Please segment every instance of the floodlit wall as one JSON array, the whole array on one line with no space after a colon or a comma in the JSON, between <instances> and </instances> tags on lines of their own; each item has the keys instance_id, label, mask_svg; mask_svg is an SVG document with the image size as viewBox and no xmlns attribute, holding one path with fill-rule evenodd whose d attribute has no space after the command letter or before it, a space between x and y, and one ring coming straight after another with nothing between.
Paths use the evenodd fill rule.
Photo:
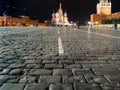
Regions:
<instances>
[{"instance_id":1,"label":"floodlit wall","mask_svg":"<svg viewBox=\"0 0 120 90\"><path fill-rule=\"evenodd\" d=\"M26 26L35 25L37 26L39 24L38 20L32 20L27 16L20 18L16 18L9 16L0 16L0 26L24 26L22 25Z\"/></svg>"}]
</instances>

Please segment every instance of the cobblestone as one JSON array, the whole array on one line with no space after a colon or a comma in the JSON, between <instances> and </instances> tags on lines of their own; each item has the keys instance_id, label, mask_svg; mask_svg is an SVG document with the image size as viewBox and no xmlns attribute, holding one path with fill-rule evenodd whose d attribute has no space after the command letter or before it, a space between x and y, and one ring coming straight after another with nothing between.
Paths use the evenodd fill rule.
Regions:
<instances>
[{"instance_id":1,"label":"cobblestone","mask_svg":"<svg viewBox=\"0 0 120 90\"><path fill-rule=\"evenodd\" d=\"M43 62L41 63L46 64L57 64L57 61L55 60L43 60Z\"/></svg>"},{"instance_id":2,"label":"cobblestone","mask_svg":"<svg viewBox=\"0 0 120 90\"><path fill-rule=\"evenodd\" d=\"M30 83L36 83L37 79L35 76L24 76L20 78L19 82L23 84Z\"/></svg>"},{"instance_id":3,"label":"cobblestone","mask_svg":"<svg viewBox=\"0 0 120 90\"><path fill-rule=\"evenodd\" d=\"M25 64L11 64L11 65L7 67L9 68L24 68L25 66Z\"/></svg>"},{"instance_id":4,"label":"cobblestone","mask_svg":"<svg viewBox=\"0 0 120 90\"><path fill-rule=\"evenodd\" d=\"M93 83L100 84L109 83L105 77L104 76L100 76L90 75L85 75L85 77L88 82L89 83Z\"/></svg>"},{"instance_id":5,"label":"cobblestone","mask_svg":"<svg viewBox=\"0 0 120 90\"><path fill-rule=\"evenodd\" d=\"M23 70L19 69L15 69L11 70L9 74L12 75L22 75L23 74Z\"/></svg>"},{"instance_id":6,"label":"cobblestone","mask_svg":"<svg viewBox=\"0 0 120 90\"><path fill-rule=\"evenodd\" d=\"M25 60L25 64L41 64L42 62L42 60Z\"/></svg>"},{"instance_id":7,"label":"cobblestone","mask_svg":"<svg viewBox=\"0 0 120 90\"><path fill-rule=\"evenodd\" d=\"M79 75L81 76L74 76L68 77L70 76L65 76L61 77L63 78L63 83L76 83L77 82L82 83L86 83L86 81L83 76Z\"/></svg>"},{"instance_id":8,"label":"cobblestone","mask_svg":"<svg viewBox=\"0 0 120 90\"><path fill-rule=\"evenodd\" d=\"M42 69L32 69L29 74L30 75L52 75L52 70Z\"/></svg>"},{"instance_id":9,"label":"cobblestone","mask_svg":"<svg viewBox=\"0 0 120 90\"><path fill-rule=\"evenodd\" d=\"M0 83L5 83L9 78L9 76L7 75L0 75Z\"/></svg>"},{"instance_id":10,"label":"cobblestone","mask_svg":"<svg viewBox=\"0 0 120 90\"><path fill-rule=\"evenodd\" d=\"M4 63L0 64L0 68L5 68L10 64L2 64Z\"/></svg>"},{"instance_id":11,"label":"cobblestone","mask_svg":"<svg viewBox=\"0 0 120 90\"><path fill-rule=\"evenodd\" d=\"M72 75L72 71L68 69L53 69L53 75L56 76L71 76Z\"/></svg>"},{"instance_id":12,"label":"cobblestone","mask_svg":"<svg viewBox=\"0 0 120 90\"><path fill-rule=\"evenodd\" d=\"M72 71L75 76L84 75L94 75L94 73L89 69L72 69Z\"/></svg>"},{"instance_id":13,"label":"cobblestone","mask_svg":"<svg viewBox=\"0 0 120 90\"><path fill-rule=\"evenodd\" d=\"M111 84L112 83L120 84L120 75L107 75L105 76Z\"/></svg>"},{"instance_id":14,"label":"cobblestone","mask_svg":"<svg viewBox=\"0 0 120 90\"><path fill-rule=\"evenodd\" d=\"M33 69L39 69L45 67L41 64L29 64L25 67L29 69L35 68Z\"/></svg>"},{"instance_id":15,"label":"cobblestone","mask_svg":"<svg viewBox=\"0 0 120 90\"><path fill-rule=\"evenodd\" d=\"M66 65L65 63L64 68L69 69L76 68L83 69L82 65L80 64L74 64Z\"/></svg>"},{"instance_id":16,"label":"cobblestone","mask_svg":"<svg viewBox=\"0 0 120 90\"><path fill-rule=\"evenodd\" d=\"M106 69L93 69L93 71L94 71L96 75L120 75L120 71L116 69L106 68L108 69L104 68Z\"/></svg>"},{"instance_id":17,"label":"cobblestone","mask_svg":"<svg viewBox=\"0 0 120 90\"><path fill-rule=\"evenodd\" d=\"M74 90L102 90L100 86L95 84L92 85L88 84L75 83L74 86Z\"/></svg>"},{"instance_id":18,"label":"cobblestone","mask_svg":"<svg viewBox=\"0 0 120 90\"><path fill-rule=\"evenodd\" d=\"M99 64L83 64L81 65L85 68L101 68L103 67Z\"/></svg>"},{"instance_id":19,"label":"cobblestone","mask_svg":"<svg viewBox=\"0 0 120 90\"><path fill-rule=\"evenodd\" d=\"M61 76L40 76L39 81L41 83L47 83L50 84L48 83L52 84L57 83L61 83Z\"/></svg>"},{"instance_id":20,"label":"cobblestone","mask_svg":"<svg viewBox=\"0 0 120 90\"><path fill-rule=\"evenodd\" d=\"M73 28L69 29L68 28L52 27L42 27L38 28L34 27L35 28L27 27L18 27L20 28L12 27L6 27L2 28L1 26L0 31L0 90L120 90L120 45L119 30L117 33L111 30L90 30L93 32L88 34L88 33L87 29L83 30L82 29L78 30L74 30ZM59 43L58 37L61 37L62 47L65 53L61 54L59 52L59 46L58 41ZM115 35L112 37L108 37L108 35ZM105 36L101 35L101 34L107 34L109 34ZM100 33L99 35L95 33Z\"/></svg>"},{"instance_id":21,"label":"cobblestone","mask_svg":"<svg viewBox=\"0 0 120 90\"><path fill-rule=\"evenodd\" d=\"M0 75L7 75L10 71L12 69L4 69L0 71Z\"/></svg>"},{"instance_id":22,"label":"cobblestone","mask_svg":"<svg viewBox=\"0 0 120 90\"><path fill-rule=\"evenodd\" d=\"M5 82L8 83L18 83L19 79L19 77L13 76L9 76L9 79Z\"/></svg>"},{"instance_id":23,"label":"cobblestone","mask_svg":"<svg viewBox=\"0 0 120 90\"><path fill-rule=\"evenodd\" d=\"M28 84L25 88L24 90L47 90L48 86L47 84Z\"/></svg>"},{"instance_id":24,"label":"cobblestone","mask_svg":"<svg viewBox=\"0 0 120 90\"><path fill-rule=\"evenodd\" d=\"M60 60L59 63L62 64L73 64L75 62L72 60Z\"/></svg>"},{"instance_id":25,"label":"cobblestone","mask_svg":"<svg viewBox=\"0 0 120 90\"><path fill-rule=\"evenodd\" d=\"M62 69L63 67L63 65L61 64L45 64L45 68L50 69Z\"/></svg>"},{"instance_id":26,"label":"cobblestone","mask_svg":"<svg viewBox=\"0 0 120 90\"><path fill-rule=\"evenodd\" d=\"M20 84L4 84L0 89L1 90L23 90L24 89L24 85Z\"/></svg>"},{"instance_id":27,"label":"cobblestone","mask_svg":"<svg viewBox=\"0 0 120 90\"><path fill-rule=\"evenodd\" d=\"M103 90L120 90L120 85L118 84L103 84L101 85Z\"/></svg>"},{"instance_id":28,"label":"cobblestone","mask_svg":"<svg viewBox=\"0 0 120 90\"><path fill-rule=\"evenodd\" d=\"M49 86L49 90L73 90L72 85L70 84L53 84Z\"/></svg>"}]
</instances>

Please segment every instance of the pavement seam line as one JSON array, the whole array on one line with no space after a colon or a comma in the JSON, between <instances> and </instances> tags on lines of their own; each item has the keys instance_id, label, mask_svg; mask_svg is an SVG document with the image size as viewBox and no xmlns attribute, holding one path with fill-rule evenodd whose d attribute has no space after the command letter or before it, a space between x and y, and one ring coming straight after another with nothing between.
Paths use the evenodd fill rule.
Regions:
<instances>
[{"instance_id":1,"label":"pavement seam line","mask_svg":"<svg viewBox=\"0 0 120 90\"><path fill-rule=\"evenodd\" d=\"M62 40L60 36L60 33L59 28L57 32L58 32L58 47L59 55L65 54L64 53L64 48L63 50Z\"/></svg>"},{"instance_id":2,"label":"pavement seam line","mask_svg":"<svg viewBox=\"0 0 120 90\"><path fill-rule=\"evenodd\" d=\"M58 37L58 44L59 54L64 54L64 51L62 43L61 37Z\"/></svg>"}]
</instances>

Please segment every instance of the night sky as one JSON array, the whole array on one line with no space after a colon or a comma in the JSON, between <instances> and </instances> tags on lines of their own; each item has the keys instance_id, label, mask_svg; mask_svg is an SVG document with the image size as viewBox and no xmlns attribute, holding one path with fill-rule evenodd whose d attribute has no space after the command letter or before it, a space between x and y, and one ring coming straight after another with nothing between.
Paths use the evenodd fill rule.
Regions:
<instances>
[{"instance_id":1,"label":"night sky","mask_svg":"<svg viewBox=\"0 0 120 90\"><path fill-rule=\"evenodd\" d=\"M51 19L51 15L54 10L56 12L58 10L59 4L61 1L64 12L66 10L68 13L69 20L73 20L75 21L80 20L78 21L85 22L89 20L89 18L90 14L95 13L96 13L96 5L98 1L99 3L99 0L0 0L0 15L4 15L2 14L14 16L16 17L21 15L25 15L29 16L33 19L37 19L41 22L43 22L45 20L49 20ZM112 10L113 14L115 12L120 12L120 0L111 0L112 2Z\"/></svg>"}]
</instances>

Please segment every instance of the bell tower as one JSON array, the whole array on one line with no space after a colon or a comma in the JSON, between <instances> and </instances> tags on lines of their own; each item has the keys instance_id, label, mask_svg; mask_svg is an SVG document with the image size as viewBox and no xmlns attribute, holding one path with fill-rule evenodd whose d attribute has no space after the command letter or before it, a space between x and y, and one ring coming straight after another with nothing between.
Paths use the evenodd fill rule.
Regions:
<instances>
[{"instance_id":1,"label":"bell tower","mask_svg":"<svg viewBox=\"0 0 120 90\"><path fill-rule=\"evenodd\" d=\"M99 3L97 5L97 14L104 15L110 15L111 14L111 10L112 4L111 6L111 1L107 0L99 0Z\"/></svg>"}]
</instances>

